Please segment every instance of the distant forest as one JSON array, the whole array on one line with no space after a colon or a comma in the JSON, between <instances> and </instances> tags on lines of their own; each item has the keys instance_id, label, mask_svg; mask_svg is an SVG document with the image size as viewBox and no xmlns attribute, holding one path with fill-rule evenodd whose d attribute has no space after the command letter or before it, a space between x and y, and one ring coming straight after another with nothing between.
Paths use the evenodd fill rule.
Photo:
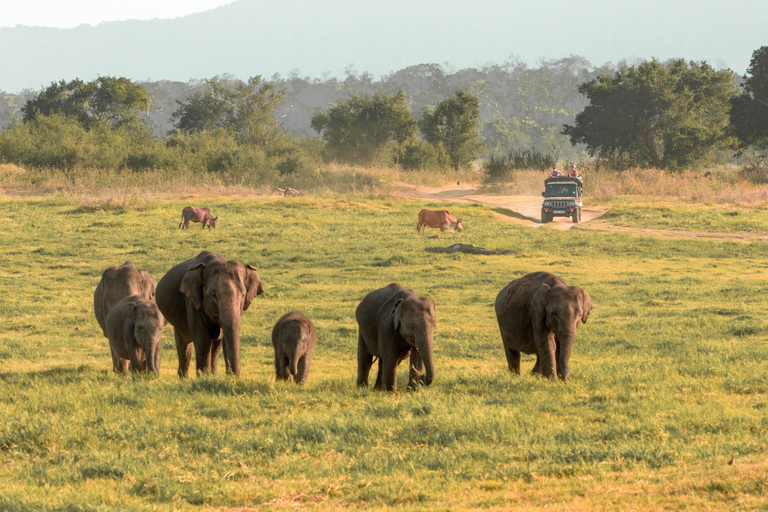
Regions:
<instances>
[{"instance_id":1,"label":"distant forest","mask_svg":"<svg viewBox=\"0 0 768 512\"><path fill-rule=\"evenodd\" d=\"M349 68L344 79L330 77L312 78L293 73L286 77L278 75L263 79L286 91L285 103L274 112L287 132L300 139L319 137L309 124L318 111L357 95L363 96L383 92L395 95L400 90L406 95L406 105L418 121L426 107L433 107L458 90L464 90L478 97L482 132L487 150L486 155L499 154L521 149L554 150L563 158L580 159L586 155L583 147L573 147L566 136L561 133L564 124L572 124L577 113L583 110L589 101L577 90L579 85L601 75L611 75L621 68L638 64L643 61L623 62L595 67L583 57L572 56L567 58L541 62L537 68L518 61L511 61L503 64L457 70L438 64L425 64L414 66L377 78L368 73ZM151 109L144 114L144 121L156 137L164 138L174 128L170 117L178 108L177 101L185 101L192 95L205 89L207 82L201 79L187 82L160 81L140 82L151 98ZM0 93L0 129L5 129L13 122L22 118L21 109L27 100L35 98L41 91L26 90L19 94ZM234 77L218 77L226 81ZM742 81L737 74L735 80Z\"/></svg>"}]
</instances>

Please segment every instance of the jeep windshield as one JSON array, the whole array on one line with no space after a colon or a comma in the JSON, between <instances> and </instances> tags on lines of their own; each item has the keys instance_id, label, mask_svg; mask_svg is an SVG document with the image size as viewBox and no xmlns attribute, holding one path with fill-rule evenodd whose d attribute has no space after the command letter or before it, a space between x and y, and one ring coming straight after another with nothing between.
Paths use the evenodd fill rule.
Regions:
<instances>
[{"instance_id":1,"label":"jeep windshield","mask_svg":"<svg viewBox=\"0 0 768 512\"><path fill-rule=\"evenodd\" d=\"M553 184L546 184L545 197L577 197L578 193L578 186L575 184L565 184L551 183Z\"/></svg>"}]
</instances>

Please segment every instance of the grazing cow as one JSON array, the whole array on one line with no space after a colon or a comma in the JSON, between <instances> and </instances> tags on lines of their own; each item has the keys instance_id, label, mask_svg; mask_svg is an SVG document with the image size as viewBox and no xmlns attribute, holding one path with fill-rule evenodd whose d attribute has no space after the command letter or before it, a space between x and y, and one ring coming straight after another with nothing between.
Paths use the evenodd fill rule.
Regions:
<instances>
[{"instance_id":1,"label":"grazing cow","mask_svg":"<svg viewBox=\"0 0 768 512\"><path fill-rule=\"evenodd\" d=\"M202 223L203 230L206 226L215 228L218 216L213 218L208 208L199 208L188 206L182 210L182 221L179 226L179 228L188 229L190 221Z\"/></svg>"},{"instance_id":2,"label":"grazing cow","mask_svg":"<svg viewBox=\"0 0 768 512\"><path fill-rule=\"evenodd\" d=\"M434 228L439 228L442 232L449 226L461 231L463 230L462 219L455 219L447 210L436 211L434 210L424 209L419 212L418 217L417 232L421 231L425 232L426 226Z\"/></svg>"}]
</instances>

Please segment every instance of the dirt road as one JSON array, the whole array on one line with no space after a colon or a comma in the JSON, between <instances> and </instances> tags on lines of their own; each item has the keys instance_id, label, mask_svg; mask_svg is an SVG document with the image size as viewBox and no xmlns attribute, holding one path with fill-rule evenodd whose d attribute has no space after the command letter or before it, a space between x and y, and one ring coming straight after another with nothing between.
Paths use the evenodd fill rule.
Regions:
<instances>
[{"instance_id":1,"label":"dirt road","mask_svg":"<svg viewBox=\"0 0 768 512\"><path fill-rule=\"evenodd\" d=\"M491 195L478 193L478 187L473 185L454 185L437 188L429 188L417 187L403 184L402 195L409 197L417 197L434 200L475 202L501 207L496 211L511 221L537 228L542 227L553 229L570 229L579 225L573 223L570 217L555 217L553 222L544 224L540 222L542 198L537 196L517 195ZM598 208L586 206L582 208L582 223L598 218L606 212L608 208Z\"/></svg>"},{"instance_id":2,"label":"dirt road","mask_svg":"<svg viewBox=\"0 0 768 512\"><path fill-rule=\"evenodd\" d=\"M760 241L768 243L768 235L740 233L695 232L626 227L614 225L604 221L591 224L588 221L597 220L609 210L607 208L584 206L582 210L582 222L575 225L569 217L556 217L552 223L542 224L540 220L542 198L538 196L520 195L495 195L479 193L479 187L474 185L452 185L436 188L417 187L412 185L402 184L400 194L404 197L434 200L475 202L497 206L496 212L509 221L536 228L553 229L580 229L610 233L623 233L641 236L652 236L713 239L745 242Z\"/></svg>"}]
</instances>

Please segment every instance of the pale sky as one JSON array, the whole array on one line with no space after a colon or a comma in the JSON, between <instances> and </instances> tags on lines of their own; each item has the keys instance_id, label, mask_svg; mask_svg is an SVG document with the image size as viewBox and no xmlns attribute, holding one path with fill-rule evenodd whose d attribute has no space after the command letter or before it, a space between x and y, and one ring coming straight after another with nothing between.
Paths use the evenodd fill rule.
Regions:
<instances>
[{"instance_id":1,"label":"pale sky","mask_svg":"<svg viewBox=\"0 0 768 512\"><path fill-rule=\"evenodd\" d=\"M285 76L295 71L304 77L345 76L348 68L380 77L414 65L429 63L448 65L448 69L481 68L486 65L520 61L535 67L539 61L581 56L595 67L620 61L686 59L745 74L753 51L768 44L768 0L253 0L0 0L0 27L47 27L60 30L115 21L186 18L187 23L169 24L197 32L172 36L186 41L185 45L169 45L155 23L136 24L137 41L156 46L149 49L105 37L106 26L92 31L92 37L101 37L105 45L77 55L62 54L59 48L41 49L24 39L26 53L14 51L14 45L33 32L23 28L4 28L0 33L0 90L17 91L75 77L92 79L100 75L124 76L136 80L190 80L227 73L242 79L257 74L269 77L277 73ZM215 39L196 37L208 28L200 13L228 6L210 18L211 28L217 30ZM64 40L66 34L41 33L42 41Z\"/></svg>"},{"instance_id":2,"label":"pale sky","mask_svg":"<svg viewBox=\"0 0 768 512\"><path fill-rule=\"evenodd\" d=\"M65 28L71 28L82 24L97 25L102 22L126 20L130 19L147 20L158 18L164 19L180 17L216 8L233 2L235 0L0 0L0 27L12 27L18 25Z\"/></svg>"}]
</instances>

